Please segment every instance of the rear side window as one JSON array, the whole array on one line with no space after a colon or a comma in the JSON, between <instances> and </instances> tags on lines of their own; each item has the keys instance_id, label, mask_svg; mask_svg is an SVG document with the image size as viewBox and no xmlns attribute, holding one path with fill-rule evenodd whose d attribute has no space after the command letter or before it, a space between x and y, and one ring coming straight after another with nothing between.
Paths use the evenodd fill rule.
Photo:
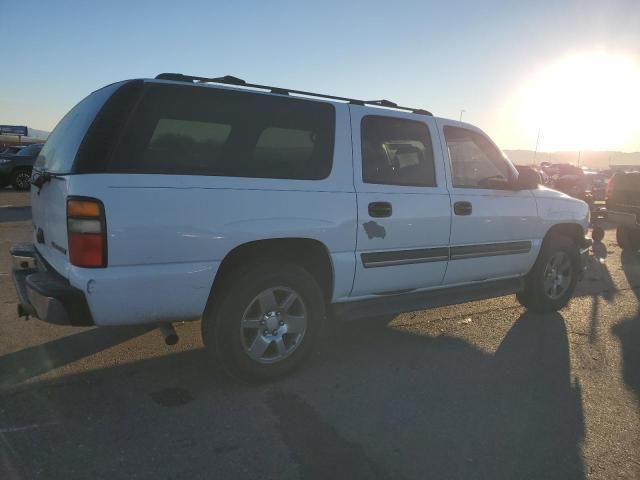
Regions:
<instances>
[{"instance_id":1,"label":"rear side window","mask_svg":"<svg viewBox=\"0 0 640 480\"><path fill-rule=\"evenodd\" d=\"M109 171L118 172L199 175L317 180L328 177L332 165L335 118L334 107L328 104L304 100L219 89L155 84L147 85L140 101L128 123L122 140L111 160Z\"/></svg>"},{"instance_id":2,"label":"rear side window","mask_svg":"<svg viewBox=\"0 0 640 480\"><path fill-rule=\"evenodd\" d=\"M367 116L362 119L361 126L361 136L363 171L363 181L367 183L412 186L436 186L432 143L427 125L421 122L391 117L375 116Z\"/></svg>"},{"instance_id":3,"label":"rear side window","mask_svg":"<svg viewBox=\"0 0 640 480\"><path fill-rule=\"evenodd\" d=\"M54 129L41 151L35 163L36 168L45 169L54 173L71 173L76 155L88 129L107 100L123 83L110 85L92 93L67 113Z\"/></svg>"}]
</instances>

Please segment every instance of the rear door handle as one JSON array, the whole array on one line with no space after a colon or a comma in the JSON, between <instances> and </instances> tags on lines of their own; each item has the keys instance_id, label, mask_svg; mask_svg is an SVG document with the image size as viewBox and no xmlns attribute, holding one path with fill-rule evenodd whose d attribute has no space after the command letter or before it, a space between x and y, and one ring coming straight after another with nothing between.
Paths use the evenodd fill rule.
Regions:
<instances>
[{"instance_id":1,"label":"rear door handle","mask_svg":"<svg viewBox=\"0 0 640 480\"><path fill-rule=\"evenodd\" d=\"M472 214L472 205L470 202L466 201L460 201L454 203L454 213L457 215L463 216L467 216Z\"/></svg>"},{"instance_id":2,"label":"rear door handle","mask_svg":"<svg viewBox=\"0 0 640 480\"><path fill-rule=\"evenodd\" d=\"M368 212L370 216L375 218L386 217L390 217L392 214L392 207L391 203L387 202L373 202L368 204Z\"/></svg>"}]
</instances>

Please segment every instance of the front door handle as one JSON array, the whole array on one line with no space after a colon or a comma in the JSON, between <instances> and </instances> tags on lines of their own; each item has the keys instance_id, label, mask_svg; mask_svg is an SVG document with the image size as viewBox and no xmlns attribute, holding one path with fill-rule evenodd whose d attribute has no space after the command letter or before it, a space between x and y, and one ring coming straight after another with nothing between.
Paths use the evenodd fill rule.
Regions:
<instances>
[{"instance_id":1,"label":"front door handle","mask_svg":"<svg viewBox=\"0 0 640 480\"><path fill-rule=\"evenodd\" d=\"M386 217L390 217L392 214L392 207L391 203L387 202L373 202L368 204L368 212L370 216L375 218Z\"/></svg>"},{"instance_id":2,"label":"front door handle","mask_svg":"<svg viewBox=\"0 0 640 480\"><path fill-rule=\"evenodd\" d=\"M454 203L454 213L457 215L463 216L467 216L472 214L472 205L470 202L466 201L460 201Z\"/></svg>"}]
</instances>

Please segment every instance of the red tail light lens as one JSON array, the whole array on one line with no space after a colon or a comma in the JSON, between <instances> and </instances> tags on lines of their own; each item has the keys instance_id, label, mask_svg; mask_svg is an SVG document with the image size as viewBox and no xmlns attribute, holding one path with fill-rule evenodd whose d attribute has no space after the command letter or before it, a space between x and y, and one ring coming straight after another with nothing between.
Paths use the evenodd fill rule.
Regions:
<instances>
[{"instance_id":1,"label":"red tail light lens","mask_svg":"<svg viewBox=\"0 0 640 480\"><path fill-rule=\"evenodd\" d=\"M67 221L69 256L71 263L76 266L93 268L106 267L107 261L106 226L103 204L99 200L81 197L72 197L67 200Z\"/></svg>"}]
</instances>

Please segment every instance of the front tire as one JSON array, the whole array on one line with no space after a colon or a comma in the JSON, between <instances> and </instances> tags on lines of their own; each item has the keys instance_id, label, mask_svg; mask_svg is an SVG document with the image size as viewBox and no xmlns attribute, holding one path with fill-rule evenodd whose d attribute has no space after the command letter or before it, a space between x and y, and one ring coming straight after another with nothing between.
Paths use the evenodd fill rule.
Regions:
<instances>
[{"instance_id":1,"label":"front tire","mask_svg":"<svg viewBox=\"0 0 640 480\"><path fill-rule=\"evenodd\" d=\"M312 275L299 265L270 263L248 266L233 273L213 293L202 320L203 339L208 350L231 376L250 382L269 381L287 374L300 365L311 350L319 334L325 315L325 304L321 289Z\"/></svg>"},{"instance_id":2,"label":"front tire","mask_svg":"<svg viewBox=\"0 0 640 480\"><path fill-rule=\"evenodd\" d=\"M573 294L579 276L580 266L579 248L570 238L560 235L550 237L544 241L542 250L534 266L525 279L525 289L517 294L518 301L529 310L540 313L549 313L557 311L566 306Z\"/></svg>"}]
</instances>

